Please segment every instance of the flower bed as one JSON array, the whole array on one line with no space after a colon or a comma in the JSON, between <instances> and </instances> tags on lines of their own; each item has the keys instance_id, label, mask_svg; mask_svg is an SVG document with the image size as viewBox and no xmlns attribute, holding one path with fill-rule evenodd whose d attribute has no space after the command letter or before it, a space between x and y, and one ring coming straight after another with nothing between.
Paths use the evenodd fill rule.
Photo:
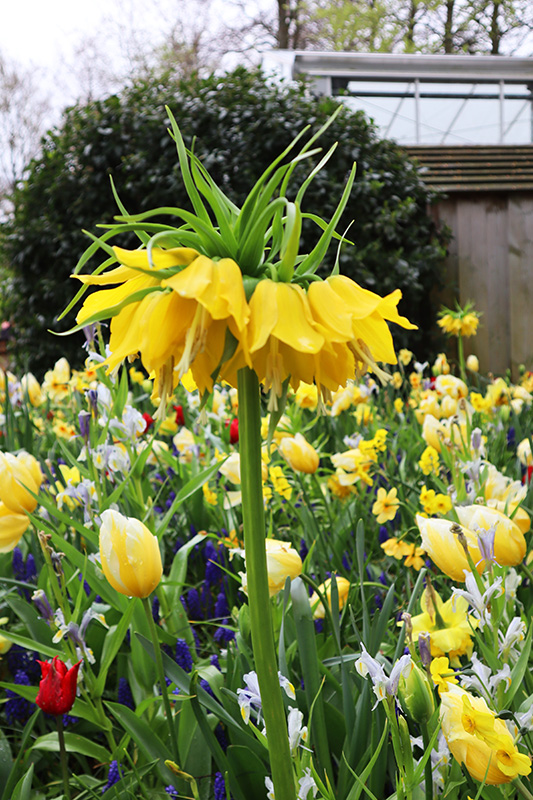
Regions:
<instances>
[{"instance_id":1,"label":"flower bed","mask_svg":"<svg viewBox=\"0 0 533 800\"><path fill-rule=\"evenodd\" d=\"M269 586L295 779L301 796L356 797L365 785L377 798L392 795L397 782L415 796L428 796L423 779L454 797L474 796L485 780L482 797L501 796L529 771L528 749L532 718L529 543L531 376L525 373L519 386L470 373L469 385L451 374L444 357L431 369L403 350L389 385L381 388L371 376L340 389L317 417L317 388L303 384L291 396L269 447L267 397L263 407L263 494L266 517ZM197 791L199 797L223 797L224 780L235 797L261 797L269 772L251 644L242 535L237 391L219 385L200 414L198 391L178 390L164 419L154 423L147 378L134 364L114 381L105 376L94 353L85 371L75 372L61 359L39 385L31 376L4 375L1 482L2 653L4 774L9 793L32 773L33 796L55 797L60 771L55 717L35 710L42 662L57 657L71 666L81 661L77 695L63 719L72 796L177 796ZM160 693L143 596L149 596L170 698L166 709ZM100 530L126 547L109 556ZM167 725L168 708L175 724L175 754ZM150 541L158 541L157 555L150 556Z\"/></svg>"}]
</instances>

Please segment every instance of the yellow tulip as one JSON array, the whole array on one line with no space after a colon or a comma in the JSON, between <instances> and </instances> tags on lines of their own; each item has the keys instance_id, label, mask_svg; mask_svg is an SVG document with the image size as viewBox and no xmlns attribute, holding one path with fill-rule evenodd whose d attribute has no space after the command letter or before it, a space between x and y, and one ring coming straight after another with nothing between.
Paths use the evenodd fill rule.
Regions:
<instances>
[{"instance_id":1,"label":"yellow tulip","mask_svg":"<svg viewBox=\"0 0 533 800\"><path fill-rule=\"evenodd\" d=\"M269 592L271 598L284 588L287 577L293 579L302 573L302 561L297 551L292 548L289 543L274 539L267 538L265 542L268 574ZM242 580L242 590L247 594L247 574L241 572L240 576Z\"/></svg>"},{"instance_id":2,"label":"yellow tulip","mask_svg":"<svg viewBox=\"0 0 533 800\"><path fill-rule=\"evenodd\" d=\"M475 697L458 687L450 685L448 691L441 695L440 719L443 733L453 757L460 763L464 764L471 776L480 782L484 780L488 785L498 785L509 782L520 775L528 775L531 770L531 761L529 757L519 752L503 720L497 718L487 705L484 699Z\"/></svg>"},{"instance_id":3,"label":"yellow tulip","mask_svg":"<svg viewBox=\"0 0 533 800\"><path fill-rule=\"evenodd\" d=\"M34 511L39 501L29 493L37 494L43 479L42 473L38 463L33 456L25 452L21 452L16 456L10 453L0 454L0 499L10 511L18 515Z\"/></svg>"},{"instance_id":4,"label":"yellow tulip","mask_svg":"<svg viewBox=\"0 0 533 800\"><path fill-rule=\"evenodd\" d=\"M22 392L25 397L27 396L30 402L34 407L38 407L44 403L46 398L44 393L41 388L40 384L32 373L28 373L22 377L20 382Z\"/></svg>"},{"instance_id":5,"label":"yellow tulip","mask_svg":"<svg viewBox=\"0 0 533 800\"><path fill-rule=\"evenodd\" d=\"M341 576L335 576L337 585L338 595L339 610L343 609L349 594L351 584L347 579ZM314 591L309 600L313 613L314 619L323 619L325 616L325 609L323 603L321 602L317 593ZM331 577L318 587L323 596L324 594L331 609Z\"/></svg>"},{"instance_id":6,"label":"yellow tulip","mask_svg":"<svg viewBox=\"0 0 533 800\"><path fill-rule=\"evenodd\" d=\"M0 633L0 656L8 652L12 645L12 642L8 639L7 639ZM8 621L8 617L4 617L0 619L0 625L4 625Z\"/></svg>"},{"instance_id":7,"label":"yellow tulip","mask_svg":"<svg viewBox=\"0 0 533 800\"><path fill-rule=\"evenodd\" d=\"M456 535L452 531L453 523L447 519L427 518L417 514L415 520L420 531L422 539L422 545L431 559L441 571L457 582L464 582L465 578L464 571L471 571L465 552ZM468 545L468 549L478 572L482 572L485 565L479 549L476 534L467 528L462 529Z\"/></svg>"},{"instance_id":8,"label":"yellow tulip","mask_svg":"<svg viewBox=\"0 0 533 800\"><path fill-rule=\"evenodd\" d=\"M285 437L281 439L278 446L280 453L292 469L296 471L311 474L315 473L319 465L319 455L312 445L308 443L304 436L299 432L293 437Z\"/></svg>"},{"instance_id":9,"label":"yellow tulip","mask_svg":"<svg viewBox=\"0 0 533 800\"><path fill-rule=\"evenodd\" d=\"M494 551L494 557L498 564L504 566L514 566L520 563L524 559L526 552L526 543L523 533L517 524L498 509L477 504L469 506L461 506L456 509L461 525L465 526L474 532L478 529L486 530L495 526Z\"/></svg>"},{"instance_id":10,"label":"yellow tulip","mask_svg":"<svg viewBox=\"0 0 533 800\"><path fill-rule=\"evenodd\" d=\"M145 598L156 588L160 581L163 570L158 540L141 521L129 518L113 510L105 510L101 516L102 522L99 539L102 568L107 579L113 588L124 595Z\"/></svg>"},{"instance_id":11,"label":"yellow tulip","mask_svg":"<svg viewBox=\"0 0 533 800\"><path fill-rule=\"evenodd\" d=\"M466 360L466 366L470 371L475 373L479 372L479 361L476 355L470 354Z\"/></svg>"},{"instance_id":12,"label":"yellow tulip","mask_svg":"<svg viewBox=\"0 0 533 800\"><path fill-rule=\"evenodd\" d=\"M24 514L15 513L2 502L0 502L0 553L4 553L11 552L17 545L22 536L30 524L29 518Z\"/></svg>"}]
</instances>

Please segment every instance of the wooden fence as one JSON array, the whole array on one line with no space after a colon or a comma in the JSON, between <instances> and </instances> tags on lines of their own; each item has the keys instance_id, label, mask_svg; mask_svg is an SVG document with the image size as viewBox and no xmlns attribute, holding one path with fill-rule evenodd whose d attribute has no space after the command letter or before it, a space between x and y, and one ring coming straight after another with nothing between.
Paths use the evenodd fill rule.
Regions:
<instances>
[{"instance_id":1,"label":"wooden fence","mask_svg":"<svg viewBox=\"0 0 533 800\"><path fill-rule=\"evenodd\" d=\"M456 297L461 306L470 300L482 315L478 336L466 342L466 352L476 352L483 373L503 374L510 367L516 380L520 364L533 371L533 146L517 148L409 148L410 154L415 156L425 168L424 179L429 185L446 191L446 198L439 201L432 209L436 219L450 227L453 235L446 263L446 288L442 301L452 305Z\"/></svg>"}]
</instances>

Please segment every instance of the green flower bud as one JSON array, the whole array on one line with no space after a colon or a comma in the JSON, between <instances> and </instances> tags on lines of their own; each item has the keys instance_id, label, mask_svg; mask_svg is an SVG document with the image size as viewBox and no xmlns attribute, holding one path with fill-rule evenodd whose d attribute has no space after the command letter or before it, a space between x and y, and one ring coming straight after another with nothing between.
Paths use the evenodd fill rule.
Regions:
<instances>
[{"instance_id":1,"label":"green flower bud","mask_svg":"<svg viewBox=\"0 0 533 800\"><path fill-rule=\"evenodd\" d=\"M435 701L434 694L424 671L419 668L415 663L407 678L401 677L399 682L398 695L402 709L413 722L420 723L427 723L435 710Z\"/></svg>"}]
</instances>

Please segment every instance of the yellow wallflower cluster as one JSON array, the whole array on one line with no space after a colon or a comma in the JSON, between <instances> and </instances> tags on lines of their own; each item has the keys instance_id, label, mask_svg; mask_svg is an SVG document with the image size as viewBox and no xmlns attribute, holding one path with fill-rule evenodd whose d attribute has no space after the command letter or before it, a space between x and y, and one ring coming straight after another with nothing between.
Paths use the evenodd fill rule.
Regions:
<instances>
[{"instance_id":1,"label":"yellow wallflower cluster","mask_svg":"<svg viewBox=\"0 0 533 800\"><path fill-rule=\"evenodd\" d=\"M372 439L360 441L356 447L346 451L332 455L331 460L336 470L336 480L339 486L351 486L360 481L369 486L373 483L370 473L372 467L378 460L378 453L386 451L386 444L387 430L379 429Z\"/></svg>"},{"instance_id":2,"label":"yellow wallflower cluster","mask_svg":"<svg viewBox=\"0 0 533 800\"><path fill-rule=\"evenodd\" d=\"M433 446L428 445L424 450L418 463L423 474L427 476L431 474L438 474L439 470L439 453Z\"/></svg>"},{"instance_id":3,"label":"yellow wallflower cluster","mask_svg":"<svg viewBox=\"0 0 533 800\"><path fill-rule=\"evenodd\" d=\"M290 500L292 495L292 487L284 475L282 467L278 465L269 468L269 476L275 492L287 500Z\"/></svg>"},{"instance_id":4,"label":"yellow wallflower cluster","mask_svg":"<svg viewBox=\"0 0 533 800\"><path fill-rule=\"evenodd\" d=\"M429 489L423 484L419 499L425 514L431 515L448 513L452 507L452 503L451 499L447 494L437 493L433 489Z\"/></svg>"}]
</instances>

